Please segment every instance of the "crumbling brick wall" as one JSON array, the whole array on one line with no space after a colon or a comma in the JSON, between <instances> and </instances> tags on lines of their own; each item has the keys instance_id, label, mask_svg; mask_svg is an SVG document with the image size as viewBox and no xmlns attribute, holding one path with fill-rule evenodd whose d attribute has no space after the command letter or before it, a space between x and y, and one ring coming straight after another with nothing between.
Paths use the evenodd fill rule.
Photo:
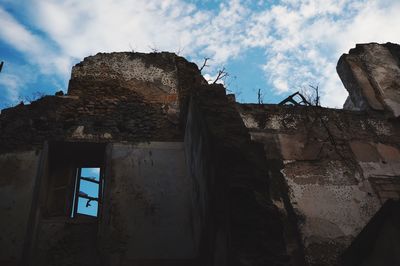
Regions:
<instances>
[{"instance_id":1,"label":"crumbling brick wall","mask_svg":"<svg viewBox=\"0 0 400 266\"><path fill-rule=\"evenodd\" d=\"M167 53L146 55L135 53L117 53L113 54L100 54L87 58L82 62L73 67L68 93L64 96L46 96L27 105L21 104L11 108L3 110L0 116L0 152L36 147L40 148L44 141L60 140L105 142L114 141L131 141L136 142L154 140L181 140L183 135L179 125L179 107L177 89L177 70L174 62L175 55Z\"/></svg>"}]
</instances>

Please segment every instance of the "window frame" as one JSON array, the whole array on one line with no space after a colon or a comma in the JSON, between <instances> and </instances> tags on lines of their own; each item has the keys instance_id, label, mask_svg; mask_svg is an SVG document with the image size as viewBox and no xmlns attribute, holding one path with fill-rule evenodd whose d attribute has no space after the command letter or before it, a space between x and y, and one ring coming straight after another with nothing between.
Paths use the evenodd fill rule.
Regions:
<instances>
[{"instance_id":1,"label":"window frame","mask_svg":"<svg viewBox=\"0 0 400 266\"><path fill-rule=\"evenodd\" d=\"M74 188L72 197L71 202L72 209L70 212L70 219L78 219L79 217L83 217L93 219L98 219L100 216L100 212L102 203L103 193L103 184L104 186L103 177L103 168L97 165L95 166L80 166L76 167L75 175ZM79 197L93 201L97 201L98 205L97 206L97 215L95 216L84 214L78 212L78 207ZM81 180L94 183L98 185L98 193L97 198L83 195L79 195L81 184ZM82 168L99 168L99 180L93 180L89 178L82 177Z\"/></svg>"}]
</instances>

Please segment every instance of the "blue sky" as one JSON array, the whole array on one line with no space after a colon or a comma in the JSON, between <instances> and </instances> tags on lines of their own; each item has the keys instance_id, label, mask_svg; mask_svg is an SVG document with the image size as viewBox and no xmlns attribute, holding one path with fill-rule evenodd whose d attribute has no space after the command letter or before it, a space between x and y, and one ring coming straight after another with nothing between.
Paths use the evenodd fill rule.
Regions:
<instances>
[{"instance_id":1,"label":"blue sky","mask_svg":"<svg viewBox=\"0 0 400 266\"><path fill-rule=\"evenodd\" d=\"M87 205L88 200L84 198L78 197L78 202L77 211L78 213L85 214L92 216L97 216L98 210L98 202L93 200ZM84 180L80 180L80 187L79 192L91 197L98 198L99 196L99 185L95 183L86 181ZM81 168L81 176L91 178L99 182L100 176L100 168ZM71 215L73 215L74 211L73 209ZM73 201L77 200L75 197Z\"/></svg>"},{"instance_id":2,"label":"blue sky","mask_svg":"<svg viewBox=\"0 0 400 266\"><path fill-rule=\"evenodd\" d=\"M262 89L265 103L276 103L294 91L303 90L312 85L319 85L324 106L340 108L348 95L336 73L335 68L338 58L358 43L373 42L400 42L400 0L252 0L235 0L227 1L205 0L103 0L92 1L72 0L0 0L0 60L6 61L0 76L0 108L10 106L39 92L49 94L63 89L66 93L71 67L85 57L99 52L130 51L150 52L152 47L158 50L175 52L200 65L204 57L211 57L210 66L203 71L206 79L213 79L220 68L225 67L230 76L224 81L228 90L236 93L241 102L257 102L257 89Z\"/></svg>"}]
</instances>

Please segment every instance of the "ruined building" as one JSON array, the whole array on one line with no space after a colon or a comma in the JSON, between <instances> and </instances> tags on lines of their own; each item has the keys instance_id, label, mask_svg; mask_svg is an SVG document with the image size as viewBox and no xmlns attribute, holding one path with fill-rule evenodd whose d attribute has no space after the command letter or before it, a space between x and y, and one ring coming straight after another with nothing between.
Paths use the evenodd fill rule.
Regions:
<instances>
[{"instance_id":1,"label":"ruined building","mask_svg":"<svg viewBox=\"0 0 400 266\"><path fill-rule=\"evenodd\" d=\"M237 103L227 96L223 86L206 82L195 64L171 53L114 53L91 56L73 67L67 95L45 96L27 105L22 104L1 111L0 119L0 265L52 265L153 266L172 265L199 266L400 265L400 208L397 200L400 195L400 46L389 43L359 45L339 59L337 70L350 96L343 110L306 106Z\"/></svg>"}]
</instances>

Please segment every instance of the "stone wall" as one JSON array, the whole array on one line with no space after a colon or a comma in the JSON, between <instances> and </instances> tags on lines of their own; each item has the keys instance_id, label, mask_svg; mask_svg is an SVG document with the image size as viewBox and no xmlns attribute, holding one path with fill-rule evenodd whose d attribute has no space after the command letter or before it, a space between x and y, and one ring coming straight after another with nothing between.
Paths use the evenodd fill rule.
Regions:
<instances>
[{"instance_id":1,"label":"stone wall","mask_svg":"<svg viewBox=\"0 0 400 266\"><path fill-rule=\"evenodd\" d=\"M145 55L136 53L114 53L112 54L100 54L87 58L82 62L73 67L68 94L63 96L46 96L27 105L21 104L11 108L3 110L0 116L0 152L28 149L34 147L41 147L45 141L59 140L104 142L115 141L131 141L136 142L154 140L174 141L183 139L183 134L179 125L179 113L177 69L175 62L175 55L167 53ZM189 62L184 61L181 72L184 72L184 64Z\"/></svg>"},{"instance_id":2,"label":"stone wall","mask_svg":"<svg viewBox=\"0 0 400 266\"><path fill-rule=\"evenodd\" d=\"M103 215L100 224L101 243L100 247L102 260L109 265L166 265L174 263L174 265L194 265L198 258L196 238L194 236L194 227L196 222L191 218L197 207L190 204L192 197L192 182L187 170L183 143L175 142L152 142L132 145L120 143L112 144L110 148L110 156L108 160L106 190L102 211Z\"/></svg>"},{"instance_id":3,"label":"stone wall","mask_svg":"<svg viewBox=\"0 0 400 266\"><path fill-rule=\"evenodd\" d=\"M396 120L386 118L384 114L368 114L364 112L355 112L314 107L294 107L290 106L238 104L238 109L246 126L250 129L252 139L264 144L265 155L269 164L276 167L270 167L271 183L271 194L275 203L287 218L286 237L289 252L294 256L305 252L306 265L336 265L338 256L348 246L386 199L390 198L399 199L400 188L398 184L400 179L399 128Z\"/></svg>"},{"instance_id":4,"label":"stone wall","mask_svg":"<svg viewBox=\"0 0 400 266\"><path fill-rule=\"evenodd\" d=\"M370 110L381 111L385 110L397 117L400 115L400 45L390 43L384 44L370 43L368 44L357 44L355 48L350 50L348 54L342 55L338 62L337 69L339 75L349 93L349 97L344 107L347 108L362 110Z\"/></svg>"},{"instance_id":5,"label":"stone wall","mask_svg":"<svg viewBox=\"0 0 400 266\"><path fill-rule=\"evenodd\" d=\"M2 251L0 260L8 265L55 265L99 265L99 240L102 236L98 231L98 221L76 221L70 218L70 208L74 186L74 175L77 165L96 159L96 165L106 167L105 161L111 160L112 154L105 154L102 144L113 143L124 143L131 145L148 141L182 141L183 137L180 110L179 95L179 83L190 84L194 78L185 71L193 72L193 65L171 53L156 53L147 55L136 53L114 53L110 54L99 54L87 58L73 68L67 95L46 96L29 104L22 104L3 110L0 115L0 154L7 159L1 166L2 193L1 200L5 205L0 210L0 215L11 217L3 221L16 226L8 226L1 236ZM176 255L171 253L169 258L153 254L154 259L182 259L185 255L192 259L196 256L193 242L183 246L192 251ZM67 191L52 192L51 187L53 182L65 182ZM38 159L34 163L28 157L17 157L21 154L35 154ZM181 163L186 161L175 154L168 159ZM126 209L119 211L123 217L130 217L132 210ZM180 204L179 200L172 200L171 210ZM102 215L111 216L112 210L107 208ZM43 163L39 163L38 154L42 154L45 159ZM123 198L119 193L112 198L116 201ZM170 221L168 225L180 227L179 223ZM170 204L166 202L162 209L167 211ZM188 186L180 195L191 192ZM168 190L168 186L164 183L160 189ZM29 167L34 174L28 173L24 167ZM125 245L130 249L133 240ZM188 220L189 214L180 212ZM168 249L163 250L161 245L159 251L166 253ZM26 175L22 177L19 168ZM178 76L183 77L178 83ZM50 146L50 153L45 147ZM128 160L135 160L131 155ZM111 186L105 190L110 191Z\"/></svg>"},{"instance_id":6,"label":"stone wall","mask_svg":"<svg viewBox=\"0 0 400 266\"><path fill-rule=\"evenodd\" d=\"M398 110L399 47L392 44L382 45L370 44L359 46L339 60L338 71L351 96L345 105L360 112L314 107L238 104L228 98L224 86L206 83L196 65L170 53L123 53L99 54L87 58L73 68L67 95L47 96L26 105L22 104L2 111L0 115L0 180L1 214L6 224L16 222L1 234L0 262L7 265L129 265L133 263L147 265L259 266L264 265L336 265L341 254L386 200L400 198L400 134ZM104 201L101 205L101 215L96 219L70 219L76 168L86 164L104 169ZM62 193L51 190L54 183L61 184Z\"/></svg>"},{"instance_id":7,"label":"stone wall","mask_svg":"<svg viewBox=\"0 0 400 266\"><path fill-rule=\"evenodd\" d=\"M102 262L108 265L128 265L133 262L148 265L194 264L203 265L263 265L267 263L286 265L288 261L282 235L282 225L277 209L271 202L268 191L268 175L262 146L251 141L250 136L232 102L228 100L225 89L220 85L208 85L195 64L169 53L150 54L126 53L112 53L93 56L74 66L67 95L47 96L28 105L22 104L2 111L0 118L0 153L39 149L44 154L33 196L34 200L29 223L24 257L14 260L35 265L97 265ZM74 185L73 176L77 166L86 162L105 169L104 203L99 219L70 219L71 197ZM158 167L144 166L153 160L138 147L138 143L160 141L166 145L171 141L182 142L185 135L185 151L164 153L156 149L148 148L156 159ZM53 183L63 183L63 192L53 193L51 189ZM187 168L188 179L183 173Z\"/></svg>"}]
</instances>

